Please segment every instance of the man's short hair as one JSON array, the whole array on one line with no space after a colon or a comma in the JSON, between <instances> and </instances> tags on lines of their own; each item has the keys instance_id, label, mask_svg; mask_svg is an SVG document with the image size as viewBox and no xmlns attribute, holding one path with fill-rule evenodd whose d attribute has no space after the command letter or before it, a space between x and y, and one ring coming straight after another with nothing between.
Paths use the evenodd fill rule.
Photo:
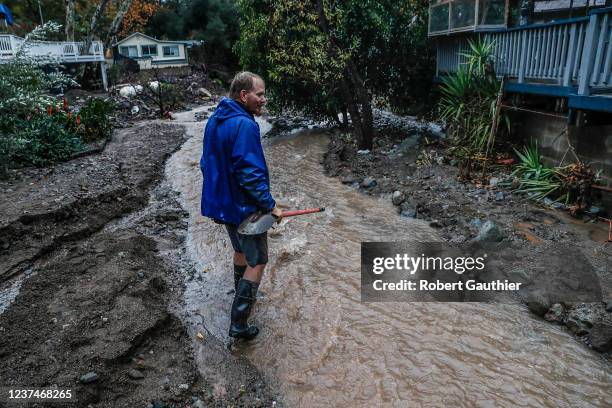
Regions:
<instances>
[{"instance_id":1,"label":"man's short hair","mask_svg":"<svg viewBox=\"0 0 612 408\"><path fill-rule=\"evenodd\" d=\"M258 75L254 73L246 71L243 71L236 74L231 82L229 95L232 99L236 100L240 100L240 93L243 89L248 92L252 90L254 86L254 79L257 78L263 82L263 79Z\"/></svg>"}]
</instances>

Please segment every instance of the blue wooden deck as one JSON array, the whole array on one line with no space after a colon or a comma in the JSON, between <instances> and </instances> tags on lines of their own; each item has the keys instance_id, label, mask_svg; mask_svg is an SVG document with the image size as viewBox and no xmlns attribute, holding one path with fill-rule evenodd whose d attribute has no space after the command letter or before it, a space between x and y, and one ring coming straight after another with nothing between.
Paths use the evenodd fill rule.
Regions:
<instances>
[{"instance_id":1,"label":"blue wooden deck","mask_svg":"<svg viewBox=\"0 0 612 408\"><path fill-rule=\"evenodd\" d=\"M507 91L529 93L569 98L569 108L594 110L612 112L612 31L612 7L593 10L586 17L563 20L544 24L537 24L507 29L487 30L470 36L480 35L495 44L494 63L496 75L508 77ZM468 59L460 54L468 52L468 36L449 35L445 37L438 37L437 58L437 76L456 71Z\"/></svg>"}]
</instances>

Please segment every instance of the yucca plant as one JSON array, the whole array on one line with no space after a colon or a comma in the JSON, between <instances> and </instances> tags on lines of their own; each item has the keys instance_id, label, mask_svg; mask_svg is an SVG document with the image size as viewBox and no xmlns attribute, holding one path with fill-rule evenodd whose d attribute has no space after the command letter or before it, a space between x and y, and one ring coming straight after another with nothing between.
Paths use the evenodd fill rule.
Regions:
<instances>
[{"instance_id":1,"label":"yucca plant","mask_svg":"<svg viewBox=\"0 0 612 408\"><path fill-rule=\"evenodd\" d=\"M563 193L563 177L562 168L551 168L544 166L541 162L541 157L537 143L523 147L522 151L514 149L520 161L515 168L512 175L518 178L520 183L515 192L527 194L534 200L541 200L554 194L558 195L555 201L568 201L569 197L567 193Z\"/></svg>"},{"instance_id":2,"label":"yucca plant","mask_svg":"<svg viewBox=\"0 0 612 408\"><path fill-rule=\"evenodd\" d=\"M470 52L459 54L467 58L467 63L455 72L448 75L442 79L441 93L442 95L439 104L441 118L449 124L449 132L455 141L455 145L468 148L476 154L488 154L494 142L493 138L495 134L492 129L500 83L492 72L491 66L494 50L494 44L489 41L480 39L476 41L469 41ZM507 118L502 119L509 125Z\"/></svg>"}]
</instances>

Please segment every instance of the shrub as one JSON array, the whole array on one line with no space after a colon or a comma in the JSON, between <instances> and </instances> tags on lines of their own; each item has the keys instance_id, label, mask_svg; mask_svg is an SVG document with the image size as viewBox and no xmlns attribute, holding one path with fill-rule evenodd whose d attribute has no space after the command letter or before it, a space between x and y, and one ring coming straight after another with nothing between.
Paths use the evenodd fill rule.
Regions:
<instances>
[{"instance_id":1,"label":"shrub","mask_svg":"<svg viewBox=\"0 0 612 408\"><path fill-rule=\"evenodd\" d=\"M48 57L29 57L26 52L34 40L43 40L49 34L58 31L61 26L55 23L50 22L35 29L27 35L17 50L15 58L5 64L0 64L0 175L6 175L8 168L26 165L42 166L54 161L67 159L82 145L77 132L76 118L69 112L66 106L57 105L57 98L51 95L49 91L66 88L71 85L78 85L68 77L61 73L58 61Z\"/></svg>"},{"instance_id":2,"label":"shrub","mask_svg":"<svg viewBox=\"0 0 612 408\"><path fill-rule=\"evenodd\" d=\"M91 98L86 103L79 111L80 118L80 122L79 132L83 141L87 143L102 139L109 139L112 134L112 125L108 116L114 111L114 104L111 100L107 100L99 98Z\"/></svg>"},{"instance_id":3,"label":"shrub","mask_svg":"<svg viewBox=\"0 0 612 408\"><path fill-rule=\"evenodd\" d=\"M83 147L79 136L74 130L73 119L65 115L60 115L37 114L19 124L19 134L9 135L12 140L9 144L12 155L12 162L17 165L45 166L56 161L61 161L69 159L71 155Z\"/></svg>"}]
</instances>

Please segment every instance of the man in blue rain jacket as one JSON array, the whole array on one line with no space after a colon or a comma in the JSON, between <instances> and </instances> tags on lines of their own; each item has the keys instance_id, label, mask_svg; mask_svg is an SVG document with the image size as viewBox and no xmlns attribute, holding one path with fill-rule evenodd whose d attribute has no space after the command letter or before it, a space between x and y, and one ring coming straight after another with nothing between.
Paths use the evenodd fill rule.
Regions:
<instances>
[{"instance_id":1,"label":"man in blue rain jacket","mask_svg":"<svg viewBox=\"0 0 612 408\"><path fill-rule=\"evenodd\" d=\"M224 224L230 238L234 251L234 277L235 295L232 307L229 335L236 338L253 339L258 333L258 328L247 323L268 258L267 233L255 235L242 235L237 232L238 225L254 212L271 213L280 221L281 213L270 193L269 174L261 144L259 127L253 115L261 115L262 109L266 102L264 80L259 76L249 72L240 72L234 78L230 87L230 98L223 98L208 121L204 133L204 146L200 164L204 179L201 204L202 215L211 218L217 223Z\"/></svg>"}]
</instances>

